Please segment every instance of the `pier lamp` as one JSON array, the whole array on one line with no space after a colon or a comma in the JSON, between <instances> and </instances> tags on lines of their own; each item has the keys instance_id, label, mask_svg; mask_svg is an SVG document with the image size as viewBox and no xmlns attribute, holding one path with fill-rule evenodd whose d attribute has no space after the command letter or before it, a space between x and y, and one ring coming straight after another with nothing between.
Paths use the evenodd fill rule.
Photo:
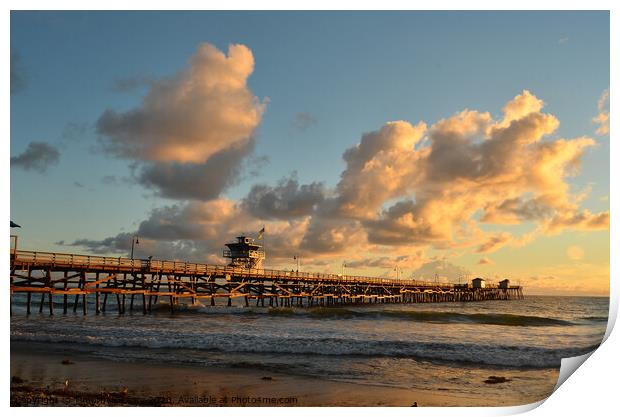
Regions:
<instances>
[{"instance_id":1,"label":"pier lamp","mask_svg":"<svg viewBox=\"0 0 620 417\"><path fill-rule=\"evenodd\" d=\"M394 270L396 273L396 278L399 279L400 279L402 274L402 270L399 265L396 265L394 269Z\"/></svg>"},{"instance_id":2,"label":"pier lamp","mask_svg":"<svg viewBox=\"0 0 620 417\"><path fill-rule=\"evenodd\" d=\"M294 258L293 258L296 262L297 269L296 272L298 273L300 270L300 256L298 255L294 255Z\"/></svg>"},{"instance_id":3,"label":"pier lamp","mask_svg":"<svg viewBox=\"0 0 620 417\"><path fill-rule=\"evenodd\" d=\"M134 246L135 244L139 244L139 239L137 235L133 236L132 235L131 253L131 258L133 261L134 257Z\"/></svg>"}]
</instances>

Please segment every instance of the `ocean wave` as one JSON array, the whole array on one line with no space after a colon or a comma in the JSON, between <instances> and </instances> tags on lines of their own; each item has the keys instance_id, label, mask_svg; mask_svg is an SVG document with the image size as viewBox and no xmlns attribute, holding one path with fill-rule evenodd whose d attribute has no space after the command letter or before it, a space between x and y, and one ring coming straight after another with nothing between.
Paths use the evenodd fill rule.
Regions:
<instances>
[{"instance_id":1,"label":"ocean wave","mask_svg":"<svg viewBox=\"0 0 620 417\"><path fill-rule=\"evenodd\" d=\"M582 318L582 320L584 320L594 322L607 322L609 318L608 316L587 316Z\"/></svg>"},{"instance_id":2,"label":"ocean wave","mask_svg":"<svg viewBox=\"0 0 620 417\"><path fill-rule=\"evenodd\" d=\"M170 360L174 359L176 351L186 349L204 352L218 352L287 355L358 357L378 357L407 358L432 361L523 368L543 368L558 367L562 358L581 355L594 350L598 345L577 348L563 348L557 349L526 346L477 344L473 343L442 343L396 340L355 340L330 337L302 337L239 335L221 333L198 335L176 335L172 337L152 332L148 334L140 332L134 335L120 335L112 332L108 334L86 335L77 333L52 332L48 333L11 330L11 340L22 341L64 343L111 347L121 347L144 348L155 350L166 349L170 351Z\"/></svg>"},{"instance_id":3,"label":"ocean wave","mask_svg":"<svg viewBox=\"0 0 620 417\"><path fill-rule=\"evenodd\" d=\"M294 318L333 319L384 319L407 320L422 322L443 323L464 323L511 326L571 326L580 324L572 321L540 316L523 315L504 313L463 313L444 311L422 310L381 310L370 307L361 307L357 309L351 309L344 307L319 307L301 308L279 307L256 308L252 307L193 307L188 305L178 312L182 313L224 315L228 314L252 316L270 315Z\"/></svg>"},{"instance_id":4,"label":"ocean wave","mask_svg":"<svg viewBox=\"0 0 620 417\"><path fill-rule=\"evenodd\" d=\"M577 324L570 321L538 316L522 315L502 313L464 313L440 311L368 310L354 310L343 308L330 308L318 307L304 310L288 308L269 308L268 313L273 315L296 316L305 316L342 319L351 318L365 318L372 319L381 318L402 319L416 321L440 323L469 323L510 326L569 326Z\"/></svg>"}]
</instances>

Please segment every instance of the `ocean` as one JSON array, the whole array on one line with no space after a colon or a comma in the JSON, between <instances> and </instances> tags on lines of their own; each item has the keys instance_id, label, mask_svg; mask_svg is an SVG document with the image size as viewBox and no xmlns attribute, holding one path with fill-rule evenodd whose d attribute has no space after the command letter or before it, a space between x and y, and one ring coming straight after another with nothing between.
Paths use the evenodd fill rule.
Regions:
<instances>
[{"instance_id":1,"label":"ocean","mask_svg":"<svg viewBox=\"0 0 620 417\"><path fill-rule=\"evenodd\" d=\"M431 391L471 398L500 398L511 404L535 402L549 395L556 383L561 359L590 352L600 344L607 325L609 297L526 296L526 300L422 304L378 304L338 307L286 308L186 305L171 314L163 302L153 313L144 315L140 312L118 316L109 306L107 313L96 316L92 306L88 316L76 313L48 315L35 313L26 317L24 299L14 295L11 322L11 340L44 343L52 349L72 350L115 361L150 362L189 364L198 367L247 368L371 386L384 386ZM490 375L509 379L504 383L488 384Z\"/></svg>"}]
</instances>

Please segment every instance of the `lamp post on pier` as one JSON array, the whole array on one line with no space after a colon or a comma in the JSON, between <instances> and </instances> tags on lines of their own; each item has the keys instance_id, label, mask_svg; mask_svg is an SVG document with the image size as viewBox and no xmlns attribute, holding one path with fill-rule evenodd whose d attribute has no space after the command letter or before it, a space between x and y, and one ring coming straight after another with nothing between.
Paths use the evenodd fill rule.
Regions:
<instances>
[{"instance_id":1,"label":"lamp post on pier","mask_svg":"<svg viewBox=\"0 0 620 417\"><path fill-rule=\"evenodd\" d=\"M402 270L399 265L396 265L394 269L395 273L396 271L396 276L397 280L401 280L400 279L402 275Z\"/></svg>"},{"instance_id":2,"label":"lamp post on pier","mask_svg":"<svg viewBox=\"0 0 620 417\"><path fill-rule=\"evenodd\" d=\"M139 239L137 235L133 236L132 235L131 253L131 258L133 261L134 257L134 246L135 244L139 244Z\"/></svg>"}]
</instances>

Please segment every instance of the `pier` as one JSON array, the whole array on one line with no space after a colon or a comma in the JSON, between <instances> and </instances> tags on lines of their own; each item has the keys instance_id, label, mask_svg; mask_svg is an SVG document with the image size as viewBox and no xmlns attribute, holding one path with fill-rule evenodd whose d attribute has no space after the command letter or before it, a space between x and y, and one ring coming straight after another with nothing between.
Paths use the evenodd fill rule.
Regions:
<instances>
[{"instance_id":1,"label":"pier","mask_svg":"<svg viewBox=\"0 0 620 417\"><path fill-rule=\"evenodd\" d=\"M233 300L246 306L293 307L360 305L371 303L412 303L461 302L523 299L522 287L508 285L508 280L495 284L477 285L473 282L466 284L441 283L408 279L394 279L321 273L276 270L239 266L234 262L227 266L150 259L146 260L18 250L11 250L10 279L11 303L15 294L25 294L27 314L31 314L33 309L50 314L76 312L88 313L89 305L96 315L112 310L120 314L131 312L150 313L162 300L172 313L182 303L233 306Z\"/></svg>"}]
</instances>

